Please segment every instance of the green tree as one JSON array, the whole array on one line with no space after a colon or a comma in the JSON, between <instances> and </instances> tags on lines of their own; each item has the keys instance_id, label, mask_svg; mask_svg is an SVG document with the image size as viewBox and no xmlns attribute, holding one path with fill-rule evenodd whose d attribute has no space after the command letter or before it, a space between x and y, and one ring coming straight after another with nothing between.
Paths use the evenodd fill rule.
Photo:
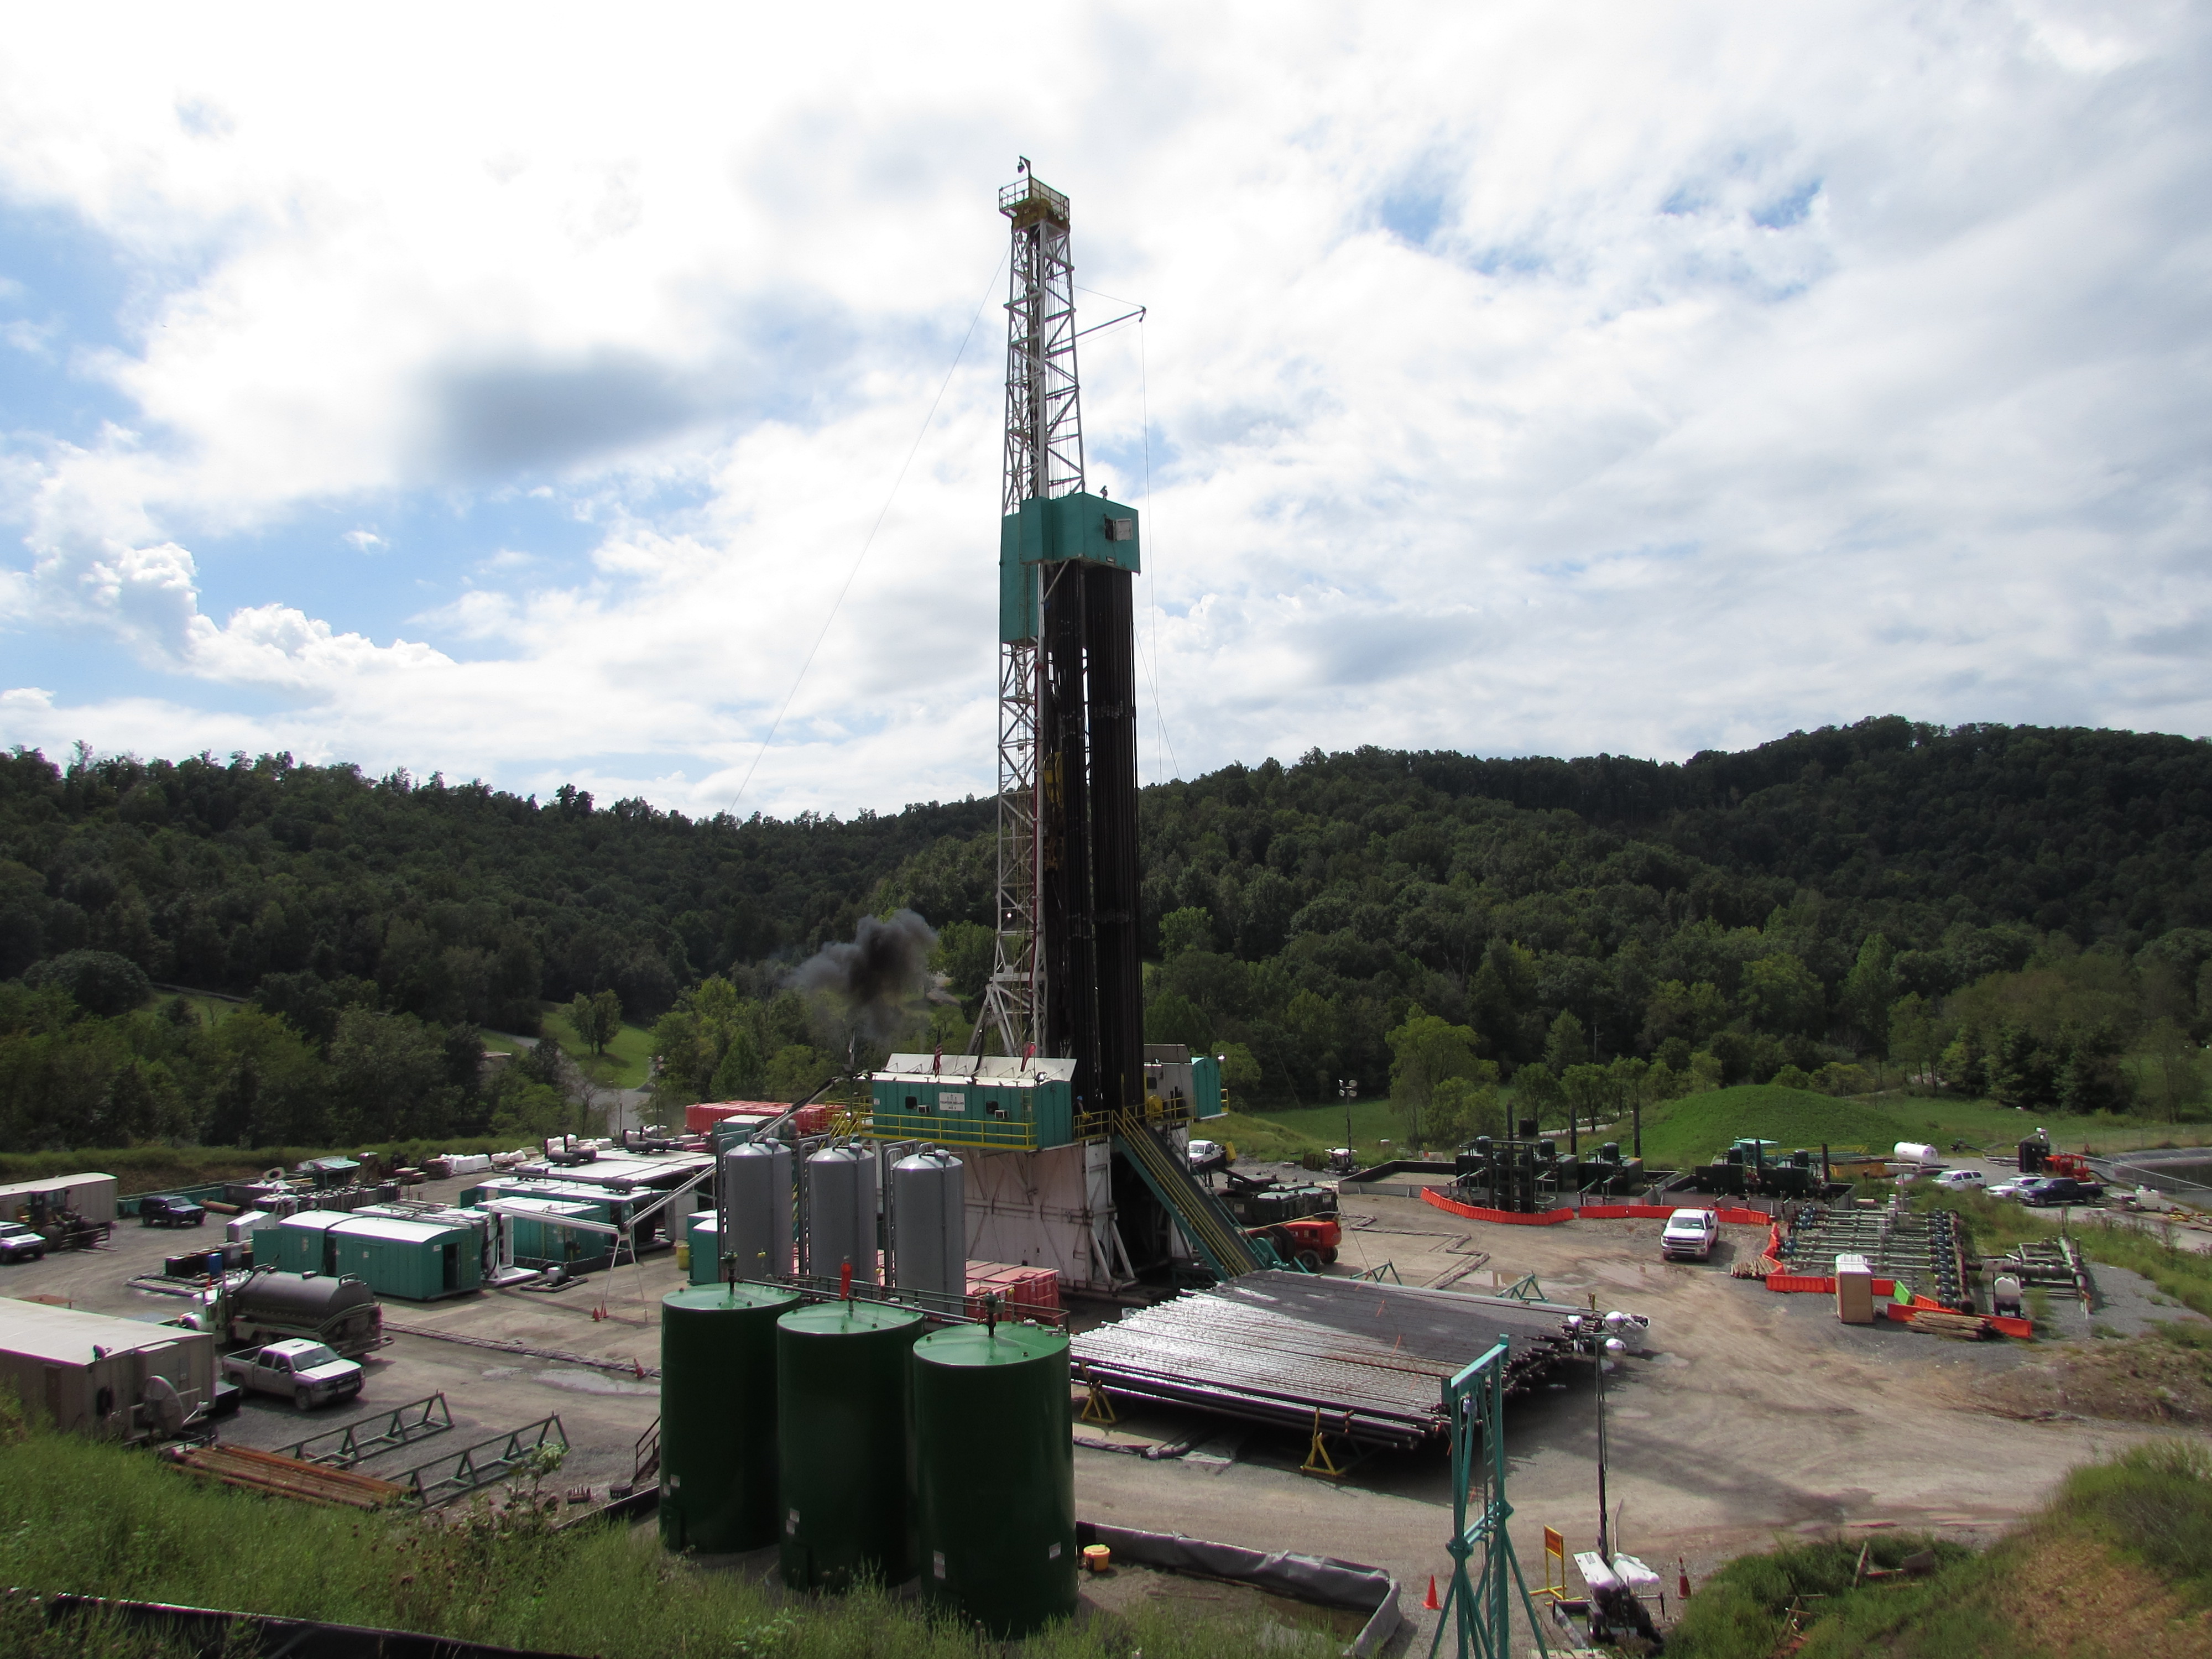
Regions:
<instances>
[{"instance_id":1,"label":"green tree","mask_svg":"<svg viewBox=\"0 0 2212 1659\"><path fill-rule=\"evenodd\" d=\"M1934 1083L1936 1063L1951 1041L1951 1028L1938 1018L1930 1002L1916 993L1895 999L1887 1012L1888 1054L1905 1066L1908 1081L1926 1084Z\"/></svg>"},{"instance_id":2,"label":"green tree","mask_svg":"<svg viewBox=\"0 0 2212 1659\"><path fill-rule=\"evenodd\" d=\"M971 1005L982 996L995 960L996 936L991 929L978 923L955 921L939 929L931 966L944 975L952 993Z\"/></svg>"},{"instance_id":3,"label":"green tree","mask_svg":"<svg viewBox=\"0 0 2212 1659\"><path fill-rule=\"evenodd\" d=\"M1727 1000L1715 984L1708 980L1688 983L1678 979L1668 979L1655 986L1647 1002L1639 1040L1644 1048L1659 1050L1670 1042L1682 1042L1685 1054L1701 1045L1728 1024L1731 1016Z\"/></svg>"},{"instance_id":4,"label":"green tree","mask_svg":"<svg viewBox=\"0 0 2212 1659\"><path fill-rule=\"evenodd\" d=\"M588 996L580 992L572 1000L567 1014L573 1030L594 1056L601 1055L621 1029L623 1008L619 997L612 989L604 989Z\"/></svg>"},{"instance_id":5,"label":"green tree","mask_svg":"<svg viewBox=\"0 0 2212 1659\"><path fill-rule=\"evenodd\" d=\"M1481 1135L1501 1136L1506 1129L1506 1111L1497 1082L1452 1075L1437 1083L1430 1101L1428 1132L1431 1139L1442 1145L1463 1146Z\"/></svg>"},{"instance_id":6,"label":"green tree","mask_svg":"<svg viewBox=\"0 0 2212 1659\"><path fill-rule=\"evenodd\" d=\"M1608 1067L1586 1063L1568 1066L1560 1078L1561 1089L1574 1120L1593 1128L1619 1115L1613 1079Z\"/></svg>"},{"instance_id":7,"label":"green tree","mask_svg":"<svg viewBox=\"0 0 2212 1659\"><path fill-rule=\"evenodd\" d=\"M1213 945L1213 927L1211 914L1203 907L1187 907L1165 914L1160 922L1163 961L1170 961L1190 951L1210 951Z\"/></svg>"},{"instance_id":8,"label":"green tree","mask_svg":"<svg viewBox=\"0 0 2212 1659\"><path fill-rule=\"evenodd\" d=\"M1514 1076L1514 1097L1517 1116L1540 1120L1564 1103L1565 1097L1559 1078L1546 1063L1538 1061L1522 1066Z\"/></svg>"},{"instance_id":9,"label":"green tree","mask_svg":"<svg viewBox=\"0 0 2212 1659\"><path fill-rule=\"evenodd\" d=\"M836 1074L836 1064L827 1054L808 1044L789 1044L778 1050L769 1060L766 1068L764 1093L769 1099L795 1101L807 1097Z\"/></svg>"},{"instance_id":10,"label":"green tree","mask_svg":"<svg viewBox=\"0 0 2212 1659\"><path fill-rule=\"evenodd\" d=\"M1781 952L1746 963L1738 1000L1746 1016L1757 1029L1779 1036L1818 1036L1826 1023L1826 998L1820 981L1796 953Z\"/></svg>"},{"instance_id":11,"label":"green tree","mask_svg":"<svg viewBox=\"0 0 2212 1659\"><path fill-rule=\"evenodd\" d=\"M386 1014L353 1007L342 1015L331 1048L331 1068L336 1107L333 1127L344 1138L387 1139L447 1133L459 1103L461 1090L447 1081L442 1043L420 1021L404 1014Z\"/></svg>"},{"instance_id":12,"label":"green tree","mask_svg":"<svg viewBox=\"0 0 2212 1659\"><path fill-rule=\"evenodd\" d=\"M1570 1069L1590 1060L1590 1044L1583 1022L1571 1011L1562 1010L1553 1021L1547 1037L1544 1059L1554 1073L1564 1079Z\"/></svg>"},{"instance_id":13,"label":"green tree","mask_svg":"<svg viewBox=\"0 0 2212 1659\"><path fill-rule=\"evenodd\" d=\"M1416 1146L1421 1144L1420 1112L1430 1104L1436 1086L1449 1077L1480 1080L1485 1065L1477 1055L1478 1038L1469 1027L1454 1024L1413 1005L1404 1024L1389 1032L1387 1038L1392 1054L1390 1093L1393 1104L1408 1118L1410 1137Z\"/></svg>"},{"instance_id":14,"label":"green tree","mask_svg":"<svg viewBox=\"0 0 2212 1659\"><path fill-rule=\"evenodd\" d=\"M1721 1060L1710 1051L1699 1050L1690 1055L1689 1075L1692 1093L1709 1092L1722 1088L1724 1073Z\"/></svg>"},{"instance_id":15,"label":"green tree","mask_svg":"<svg viewBox=\"0 0 2212 1659\"><path fill-rule=\"evenodd\" d=\"M2155 1020L2142 1035L2140 1073L2146 1094L2154 1109L2172 1121L2179 1121L2185 1109L2197 1104L2203 1097L2204 1087L2200 1049L2183 1027L2169 1018Z\"/></svg>"},{"instance_id":16,"label":"green tree","mask_svg":"<svg viewBox=\"0 0 2212 1659\"><path fill-rule=\"evenodd\" d=\"M1898 994L1893 966L1896 954L1882 933L1875 933L1866 938L1841 988L1839 1000L1842 1011L1861 1036L1866 1047L1881 1057L1887 1058L1889 1048L1888 1012Z\"/></svg>"},{"instance_id":17,"label":"green tree","mask_svg":"<svg viewBox=\"0 0 2212 1659\"><path fill-rule=\"evenodd\" d=\"M1225 1044L1220 1054L1222 1082L1225 1100L1242 1102L1249 1090L1255 1089L1263 1079L1262 1068L1250 1048L1241 1042Z\"/></svg>"}]
</instances>

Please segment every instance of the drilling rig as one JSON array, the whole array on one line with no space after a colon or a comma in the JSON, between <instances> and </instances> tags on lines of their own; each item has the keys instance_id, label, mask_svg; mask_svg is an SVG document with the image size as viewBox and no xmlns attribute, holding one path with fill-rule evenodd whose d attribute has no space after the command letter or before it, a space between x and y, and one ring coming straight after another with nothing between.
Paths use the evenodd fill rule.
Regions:
<instances>
[{"instance_id":1,"label":"drilling rig","mask_svg":"<svg viewBox=\"0 0 2212 1659\"><path fill-rule=\"evenodd\" d=\"M1011 230L1003 492L999 548L998 801L994 962L966 1055L895 1054L872 1081L870 1134L879 1141L909 1137L965 1149L971 1258L1053 1266L1072 1289L1108 1290L1180 1257L1222 1277L1249 1271L1259 1261L1234 1218L1190 1171L1185 1154L1189 1123L1222 1110L1216 1059L1142 1041L1133 580L1139 568L1139 512L1086 489L1068 198L1036 178L1026 161L998 200Z\"/></svg>"}]
</instances>

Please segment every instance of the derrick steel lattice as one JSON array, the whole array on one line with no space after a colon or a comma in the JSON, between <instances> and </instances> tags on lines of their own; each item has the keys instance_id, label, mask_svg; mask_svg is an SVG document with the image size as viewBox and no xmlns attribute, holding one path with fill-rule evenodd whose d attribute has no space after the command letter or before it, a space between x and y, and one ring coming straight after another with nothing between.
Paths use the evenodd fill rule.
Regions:
<instances>
[{"instance_id":1,"label":"derrick steel lattice","mask_svg":"<svg viewBox=\"0 0 2212 1659\"><path fill-rule=\"evenodd\" d=\"M1022 178L1000 191L999 209L1011 224L1003 514L1016 514L1024 501L1072 494L1085 488L1068 198L1036 179L1024 161ZM994 968L971 1047L981 1053L986 1027L996 1028L1005 1054L1037 1053L1044 1035L1044 1008L1049 991L1040 943L1041 818L1044 792L1054 784L1041 758L1040 709L1043 663L1035 633L1002 642L1000 672L997 932ZM1028 615L1043 616L1041 591ZM1042 567L1024 579L1042 583Z\"/></svg>"}]
</instances>

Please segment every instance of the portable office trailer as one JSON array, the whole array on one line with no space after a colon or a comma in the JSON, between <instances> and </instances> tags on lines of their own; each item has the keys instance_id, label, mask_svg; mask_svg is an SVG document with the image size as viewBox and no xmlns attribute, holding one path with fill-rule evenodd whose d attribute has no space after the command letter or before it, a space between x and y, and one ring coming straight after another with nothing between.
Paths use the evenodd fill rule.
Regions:
<instances>
[{"instance_id":1,"label":"portable office trailer","mask_svg":"<svg viewBox=\"0 0 2212 1659\"><path fill-rule=\"evenodd\" d=\"M118 1177L102 1173L88 1172L0 1185L0 1221L22 1222L36 1227L44 1225L63 1208L70 1209L91 1221L112 1223L118 1218Z\"/></svg>"},{"instance_id":2,"label":"portable office trailer","mask_svg":"<svg viewBox=\"0 0 2212 1659\"><path fill-rule=\"evenodd\" d=\"M132 1439L173 1436L213 1399L216 1348L212 1335L164 1325L10 1299L0 1299L0 1383L13 1385L29 1410L42 1413L60 1429Z\"/></svg>"},{"instance_id":3,"label":"portable office trailer","mask_svg":"<svg viewBox=\"0 0 2212 1659\"><path fill-rule=\"evenodd\" d=\"M353 1218L348 1212L335 1211L305 1211L279 1218L274 1224L258 1229L253 1235L253 1265L289 1273L334 1273L337 1272L331 1230Z\"/></svg>"},{"instance_id":4,"label":"portable office trailer","mask_svg":"<svg viewBox=\"0 0 2212 1659\"><path fill-rule=\"evenodd\" d=\"M483 1284L480 1235L465 1224L345 1216L329 1231L334 1249L334 1271L362 1279L378 1295L423 1302L474 1291Z\"/></svg>"}]
</instances>

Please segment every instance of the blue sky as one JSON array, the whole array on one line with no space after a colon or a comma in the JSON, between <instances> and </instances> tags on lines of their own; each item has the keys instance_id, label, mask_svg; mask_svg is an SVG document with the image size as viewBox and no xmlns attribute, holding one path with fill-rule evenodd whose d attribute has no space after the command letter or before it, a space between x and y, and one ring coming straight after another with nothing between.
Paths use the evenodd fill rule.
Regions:
<instances>
[{"instance_id":1,"label":"blue sky","mask_svg":"<svg viewBox=\"0 0 2212 1659\"><path fill-rule=\"evenodd\" d=\"M1091 481L1145 509L1146 776L1357 744L1675 757L1875 714L2212 732L2207 409L2212 129L2204 14L2192 8L1805 6L1025 9L1053 76L995 8L754 18L713 7L657 9L611 38L592 9L407 9L317 46L295 13L39 15L0 43L0 743L155 753L274 750L546 791L565 780L693 811L878 808L990 789L1005 225L993 206L1019 154L1073 198L1084 321L1149 312L1084 343Z\"/></svg>"}]
</instances>

